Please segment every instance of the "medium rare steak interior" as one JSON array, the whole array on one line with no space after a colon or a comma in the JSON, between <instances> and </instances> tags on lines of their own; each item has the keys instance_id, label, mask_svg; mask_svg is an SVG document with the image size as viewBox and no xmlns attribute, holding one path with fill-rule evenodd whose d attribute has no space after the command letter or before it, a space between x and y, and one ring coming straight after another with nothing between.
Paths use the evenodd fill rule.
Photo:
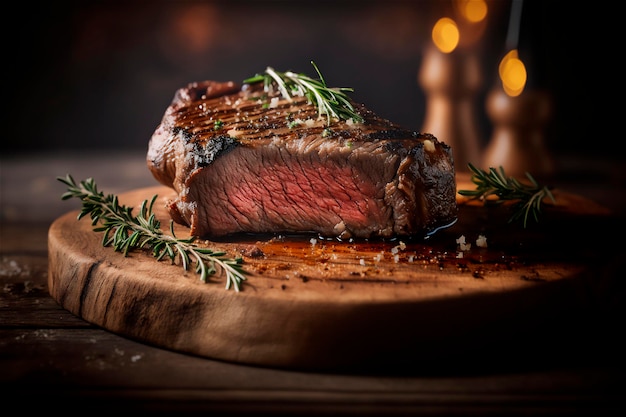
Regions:
<instances>
[{"instance_id":1,"label":"medium rare steak interior","mask_svg":"<svg viewBox=\"0 0 626 417\"><path fill-rule=\"evenodd\" d=\"M356 117L340 118L321 113L320 109L305 96L288 96L262 82L246 83L205 81L190 84L178 90L149 143L147 164L154 177L177 192L177 197L167 204L173 221L189 226L192 235L204 238L219 237L240 233L313 233L326 238L388 238L408 236L425 236L454 222L457 215L455 174L451 148L432 135L413 132L378 116L362 105L349 101Z\"/></svg>"}]
</instances>

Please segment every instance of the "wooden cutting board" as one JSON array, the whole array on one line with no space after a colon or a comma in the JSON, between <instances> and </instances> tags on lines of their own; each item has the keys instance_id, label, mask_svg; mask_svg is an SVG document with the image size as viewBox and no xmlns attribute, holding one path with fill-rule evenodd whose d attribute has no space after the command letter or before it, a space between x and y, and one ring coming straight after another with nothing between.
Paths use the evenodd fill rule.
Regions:
<instances>
[{"instance_id":1,"label":"wooden cutting board","mask_svg":"<svg viewBox=\"0 0 626 417\"><path fill-rule=\"evenodd\" d=\"M591 302L588 288L603 288L595 273L606 263L606 247L580 244L581 240L610 223L610 213L590 200L556 190L557 205L546 208L541 222L525 228L507 222L509 214L504 207L488 208L459 198L460 210L457 223L425 240L376 242L344 242L307 236L244 236L236 240L201 242L207 246L242 258L249 274L240 292L225 288L225 280L220 275L203 284L196 273L165 261L158 261L147 252L135 251L126 256L102 245L102 233L93 232L90 219L77 220L78 212L70 212L54 221L49 230L49 290L52 297L66 309L85 320L120 335L165 348L216 359L254 365L296 369L336 370L367 366L390 366L413 362L424 363L472 354L495 345L532 343L553 333L549 328L561 327L598 300L597 290ZM162 206L174 193L164 186L133 190L119 196L122 204L135 206L157 194L156 212L164 230L168 231L169 218ZM177 237L188 237L188 228L176 226ZM458 189L474 188L468 181L459 180ZM463 238L472 247L461 249L458 239ZM486 238L487 247L476 245L480 235Z\"/></svg>"}]
</instances>

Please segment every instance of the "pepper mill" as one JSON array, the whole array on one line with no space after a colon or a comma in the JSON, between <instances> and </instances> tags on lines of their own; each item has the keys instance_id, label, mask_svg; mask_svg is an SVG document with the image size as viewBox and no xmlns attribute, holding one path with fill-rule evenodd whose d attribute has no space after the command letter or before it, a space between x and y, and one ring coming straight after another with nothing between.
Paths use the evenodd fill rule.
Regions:
<instances>
[{"instance_id":1,"label":"pepper mill","mask_svg":"<svg viewBox=\"0 0 626 417\"><path fill-rule=\"evenodd\" d=\"M551 116L552 109L549 95L545 92L537 90L524 91L519 96L513 97L507 95L502 88L498 86L491 90L487 97L486 104L486 111L493 124L493 131L492 136L484 151L482 165L483 169L503 167L507 175L518 177L525 177L527 171L534 177L548 177L552 175L554 170L554 164L545 144L545 127Z\"/></svg>"},{"instance_id":2,"label":"pepper mill","mask_svg":"<svg viewBox=\"0 0 626 417\"><path fill-rule=\"evenodd\" d=\"M450 53L443 53L433 46L426 48L423 61L417 80L427 95L425 117L422 132L433 134L441 141L451 146L456 172L469 172L468 163L478 166L481 161L480 156L481 146L475 108L475 101L482 84L482 78L479 58L473 50L459 49L455 50Z\"/></svg>"}]
</instances>

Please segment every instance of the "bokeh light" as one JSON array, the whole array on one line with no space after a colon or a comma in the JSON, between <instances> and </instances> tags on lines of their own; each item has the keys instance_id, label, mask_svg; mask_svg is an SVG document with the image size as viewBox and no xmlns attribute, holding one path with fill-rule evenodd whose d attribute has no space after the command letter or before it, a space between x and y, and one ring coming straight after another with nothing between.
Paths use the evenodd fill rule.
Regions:
<instances>
[{"instance_id":1,"label":"bokeh light","mask_svg":"<svg viewBox=\"0 0 626 417\"><path fill-rule=\"evenodd\" d=\"M518 56L518 51L515 49L507 53L500 62L498 69L503 88L506 94L512 97L519 96L524 90L527 78L527 74L525 66Z\"/></svg>"},{"instance_id":2,"label":"bokeh light","mask_svg":"<svg viewBox=\"0 0 626 417\"><path fill-rule=\"evenodd\" d=\"M463 18L469 22L476 23L484 20L487 16L488 6L484 0L456 0L455 5L459 13Z\"/></svg>"},{"instance_id":3,"label":"bokeh light","mask_svg":"<svg viewBox=\"0 0 626 417\"><path fill-rule=\"evenodd\" d=\"M450 53L456 48L459 42L460 36L459 30L455 21L447 17L443 17L436 22L432 30L432 40L439 50L445 53Z\"/></svg>"}]
</instances>

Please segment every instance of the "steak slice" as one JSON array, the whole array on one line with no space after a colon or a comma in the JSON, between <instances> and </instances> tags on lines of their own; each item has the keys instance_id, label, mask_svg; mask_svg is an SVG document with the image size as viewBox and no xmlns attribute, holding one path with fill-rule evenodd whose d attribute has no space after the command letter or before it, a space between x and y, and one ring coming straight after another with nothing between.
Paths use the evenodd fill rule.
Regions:
<instances>
[{"instance_id":1,"label":"steak slice","mask_svg":"<svg viewBox=\"0 0 626 417\"><path fill-rule=\"evenodd\" d=\"M147 155L147 164L155 179L177 191L177 197L168 203L169 213L175 222L189 226L191 235L203 238L220 237L238 233L314 233L325 238L390 238L406 236L425 236L456 221L457 211L455 174L451 148L432 135L413 132L378 116L361 104L352 103L355 111L364 121L332 119L329 125L326 117L319 117L318 110L306 97L283 98L280 92L264 89L263 83L239 85L233 82L204 81L190 84L178 90L150 140Z\"/></svg>"}]
</instances>

